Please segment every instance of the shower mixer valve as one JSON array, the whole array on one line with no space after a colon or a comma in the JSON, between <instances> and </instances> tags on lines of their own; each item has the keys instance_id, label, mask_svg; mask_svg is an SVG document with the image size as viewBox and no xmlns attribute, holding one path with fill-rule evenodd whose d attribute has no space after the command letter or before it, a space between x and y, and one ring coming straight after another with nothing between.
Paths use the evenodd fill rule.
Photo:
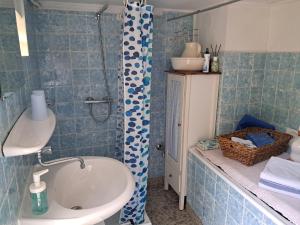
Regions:
<instances>
[{"instance_id":1,"label":"shower mixer valve","mask_svg":"<svg viewBox=\"0 0 300 225\"><path fill-rule=\"evenodd\" d=\"M101 99L103 100L96 100L92 97L87 97L85 101L83 102L86 104L92 104L107 103L111 103L114 101L109 97L105 97Z\"/></svg>"}]
</instances>

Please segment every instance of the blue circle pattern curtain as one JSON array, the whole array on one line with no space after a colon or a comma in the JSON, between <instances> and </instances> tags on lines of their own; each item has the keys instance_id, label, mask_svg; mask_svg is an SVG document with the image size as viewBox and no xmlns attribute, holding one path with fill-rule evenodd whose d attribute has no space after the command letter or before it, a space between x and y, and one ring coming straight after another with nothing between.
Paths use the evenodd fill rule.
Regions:
<instances>
[{"instance_id":1,"label":"blue circle pattern curtain","mask_svg":"<svg viewBox=\"0 0 300 225\"><path fill-rule=\"evenodd\" d=\"M149 146L150 124L150 96L151 84L152 62L153 21L153 6L134 2L128 4L124 11L123 56L124 99L124 162L130 169L135 179L135 188L134 195L123 209L121 213L120 223L130 222L132 224L140 224L144 222L144 215L147 193L148 166Z\"/></svg>"}]
</instances>

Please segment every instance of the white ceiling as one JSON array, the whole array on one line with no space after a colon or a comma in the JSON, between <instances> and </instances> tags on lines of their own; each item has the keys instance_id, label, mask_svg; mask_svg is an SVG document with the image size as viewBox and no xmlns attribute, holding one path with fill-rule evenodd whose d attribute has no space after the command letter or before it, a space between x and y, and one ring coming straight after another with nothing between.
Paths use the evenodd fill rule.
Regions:
<instances>
[{"instance_id":1,"label":"white ceiling","mask_svg":"<svg viewBox=\"0 0 300 225\"><path fill-rule=\"evenodd\" d=\"M157 8L173 9L182 10L195 10L207 7L215 4L225 2L229 0L146 0L148 1L148 3L152 4ZM123 4L123 0L51 0L50 1L55 2L73 3L94 4L102 4L107 3L111 5L121 5ZM266 3L270 3L282 1L290 1L288 0L242 0L244 1L253 2ZM39 0L41 2L45 1L49 1L49 0Z\"/></svg>"}]
</instances>

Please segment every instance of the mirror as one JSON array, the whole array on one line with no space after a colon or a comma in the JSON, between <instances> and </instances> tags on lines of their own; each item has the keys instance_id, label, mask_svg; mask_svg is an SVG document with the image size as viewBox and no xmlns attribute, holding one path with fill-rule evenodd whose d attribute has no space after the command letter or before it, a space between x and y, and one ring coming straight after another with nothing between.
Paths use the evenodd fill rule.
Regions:
<instances>
[{"instance_id":1,"label":"mirror","mask_svg":"<svg viewBox=\"0 0 300 225\"><path fill-rule=\"evenodd\" d=\"M26 30L25 21L24 5L23 0L15 0L16 11L12 2L10 4L6 2L0 0L0 90L1 88L0 96L2 100L5 93L10 92L14 92L18 90L25 85L25 74L28 69L26 66L26 61L29 61L28 57L21 57L21 53L28 56L29 51L28 51ZM22 53L20 50L20 46L22 46ZM19 36L17 35L19 30ZM19 44L21 39L21 45ZM18 23L16 22L18 19Z\"/></svg>"},{"instance_id":2,"label":"mirror","mask_svg":"<svg viewBox=\"0 0 300 225\"><path fill-rule=\"evenodd\" d=\"M29 56L28 42L27 37L27 31L26 26L25 11L24 4L23 0L14 0L15 13L16 17L16 21L18 34L21 56Z\"/></svg>"},{"instance_id":3,"label":"mirror","mask_svg":"<svg viewBox=\"0 0 300 225\"><path fill-rule=\"evenodd\" d=\"M27 40L26 26L25 19L25 13L23 0L14 0L14 5L11 1L10 4L6 3L0 2L0 98L2 100L6 93L10 92L14 92L18 90L25 85L25 73L29 71L26 65L29 60L29 57L22 57L21 55L25 56L29 55ZM16 8L13 6L16 5Z\"/></svg>"}]
</instances>

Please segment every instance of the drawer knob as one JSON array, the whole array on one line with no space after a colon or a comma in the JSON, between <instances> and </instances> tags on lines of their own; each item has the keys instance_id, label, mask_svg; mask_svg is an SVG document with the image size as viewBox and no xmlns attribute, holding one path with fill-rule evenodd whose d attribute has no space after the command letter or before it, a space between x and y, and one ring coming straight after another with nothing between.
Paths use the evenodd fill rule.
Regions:
<instances>
[{"instance_id":1,"label":"drawer knob","mask_svg":"<svg viewBox=\"0 0 300 225\"><path fill-rule=\"evenodd\" d=\"M169 174L170 179L172 176L172 174Z\"/></svg>"}]
</instances>

